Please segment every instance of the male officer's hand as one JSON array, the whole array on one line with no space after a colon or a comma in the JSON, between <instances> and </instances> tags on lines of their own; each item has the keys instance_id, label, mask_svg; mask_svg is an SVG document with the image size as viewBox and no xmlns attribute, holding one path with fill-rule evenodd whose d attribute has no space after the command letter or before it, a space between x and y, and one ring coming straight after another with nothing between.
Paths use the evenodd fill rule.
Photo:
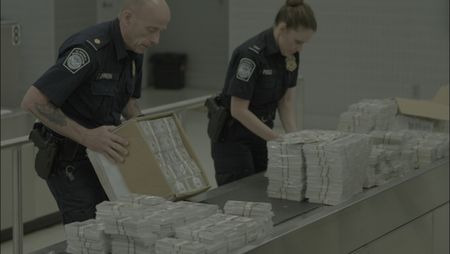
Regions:
<instances>
[{"instance_id":1,"label":"male officer's hand","mask_svg":"<svg viewBox=\"0 0 450 254\"><path fill-rule=\"evenodd\" d=\"M103 154L112 161L119 162L124 162L124 157L128 154L128 150L125 148L128 144L127 140L111 132L116 127L112 126L101 126L94 129L88 129L84 136L83 145L92 150Z\"/></svg>"}]
</instances>

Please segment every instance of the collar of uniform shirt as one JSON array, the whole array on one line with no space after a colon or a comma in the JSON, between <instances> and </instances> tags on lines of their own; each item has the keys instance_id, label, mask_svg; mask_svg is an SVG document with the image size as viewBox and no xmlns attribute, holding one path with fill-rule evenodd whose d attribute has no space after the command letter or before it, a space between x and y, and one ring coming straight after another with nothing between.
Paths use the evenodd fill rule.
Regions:
<instances>
[{"instance_id":1,"label":"collar of uniform shirt","mask_svg":"<svg viewBox=\"0 0 450 254\"><path fill-rule=\"evenodd\" d=\"M277 53L280 53L280 49L277 44L274 37L273 32L273 28L271 27L264 32L264 39L266 44L267 50L267 54L269 55Z\"/></svg>"},{"instance_id":2,"label":"collar of uniform shirt","mask_svg":"<svg viewBox=\"0 0 450 254\"><path fill-rule=\"evenodd\" d=\"M127 52L123 38L120 30L119 21L117 17L112 23L111 28L111 32L113 40L114 45L116 50L117 58L118 60L122 60L122 59L127 57L131 57Z\"/></svg>"}]
</instances>

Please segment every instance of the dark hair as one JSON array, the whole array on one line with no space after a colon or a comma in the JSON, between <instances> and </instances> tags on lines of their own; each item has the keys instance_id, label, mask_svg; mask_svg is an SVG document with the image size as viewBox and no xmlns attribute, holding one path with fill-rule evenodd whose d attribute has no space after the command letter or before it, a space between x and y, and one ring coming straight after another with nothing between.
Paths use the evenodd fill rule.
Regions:
<instances>
[{"instance_id":1,"label":"dark hair","mask_svg":"<svg viewBox=\"0 0 450 254\"><path fill-rule=\"evenodd\" d=\"M275 19L275 26L282 22L286 23L288 29L296 29L300 26L315 31L317 30L317 25L313 10L312 11L311 7L302 0L287 0L284 6L281 7Z\"/></svg>"}]
</instances>

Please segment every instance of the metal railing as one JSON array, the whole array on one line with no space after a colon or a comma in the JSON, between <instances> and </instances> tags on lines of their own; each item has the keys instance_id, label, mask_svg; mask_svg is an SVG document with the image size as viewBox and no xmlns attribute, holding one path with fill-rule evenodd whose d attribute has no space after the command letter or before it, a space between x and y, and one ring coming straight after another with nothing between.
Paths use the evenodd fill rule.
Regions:
<instances>
[{"instance_id":1,"label":"metal railing","mask_svg":"<svg viewBox=\"0 0 450 254\"><path fill-rule=\"evenodd\" d=\"M1 141L1 149L13 148L13 165L12 169L13 173L13 214L13 254L23 254L23 224L22 201L22 146L30 143L27 136L23 136L16 138ZM156 114L170 112L178 113L187 110L202 107L206 99L212 95L207 95L178 102L141 110L143 114Z\"/></svg>"},{"instance_id":2,"label":"metal railing","mask_svg":"<svg viewBox=\"0 0 450 254\"><path fill-rule=\"evenodd\" d=\"M12 157L13 166L12 170L13 180L12 184L13 192L13 231L13 253L22 254L23 252L23 229L22 206L22 149L23 145L29 143L28 136L22 136L24 137L15 138L3 141L1 141L1 149L13 148Z\"/></svg>"}]
</instances>

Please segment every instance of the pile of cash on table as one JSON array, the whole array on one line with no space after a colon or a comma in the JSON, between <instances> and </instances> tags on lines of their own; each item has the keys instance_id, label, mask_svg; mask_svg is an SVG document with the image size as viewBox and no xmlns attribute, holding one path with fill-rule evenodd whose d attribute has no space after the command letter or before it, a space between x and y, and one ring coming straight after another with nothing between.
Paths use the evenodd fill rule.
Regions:
<instances>
[{"instance_id":1,"label":"pile of cash on table","mask_svg":"<svg viewBox=\"0 0 450 254\"><path fill-rule=\"evenodd\" d=\"M198 203L183 201L173 202L165 200L159 197L132 194L120 198L118 201L104 201L96 206L96 219L83 222L77 222L66 225L66 233L68 241L67 251L74 254L85 253L139 254L143 253L176 254L220 254L231 253L249 244L256 243L265 239L272 233L273 225L272 221L273 213L270 203L262 203L235 201L227 203L225 210L232 214L222 213L217 205Z\"/></svg>"}]
</instances>

